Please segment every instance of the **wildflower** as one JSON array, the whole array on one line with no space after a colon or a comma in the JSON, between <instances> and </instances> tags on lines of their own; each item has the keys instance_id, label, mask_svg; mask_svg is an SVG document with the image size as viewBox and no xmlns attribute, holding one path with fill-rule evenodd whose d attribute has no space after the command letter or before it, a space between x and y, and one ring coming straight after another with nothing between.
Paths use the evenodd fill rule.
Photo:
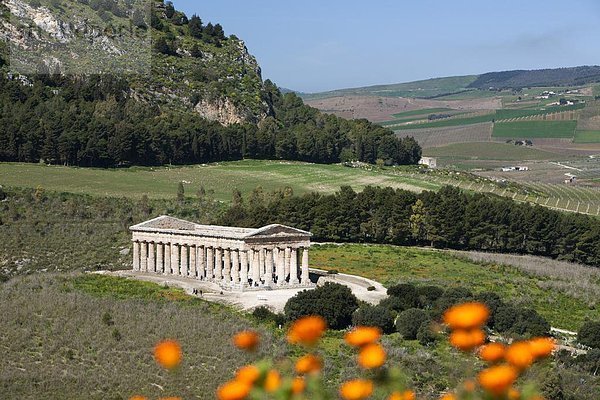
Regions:
<instances>
[{"instance_id":1,"label":"wildflower","mask_svg":"<svg viewBox=\"0 0 600 400\"><path fill-rule=\"evenodd\" d=\"M249 330L240 332L233 337L233 341L235 346L240 349L250 351L254 351L258 345L260 340L258 333Z\"/></svg>"},{"instance_id":2,"label":"wildflower","mask_svg":"<svg viewBox=\"0 0 600 400\"><path fill-rule=\"evenodd\" d=\"M251 386L249 383L237 380L233 380L224 384L218 388L217 392L217 396L218 400L242 400L246 398L250 392Z\"/></svg>"},{"instance_id":3,"label":"wildflower","mask_svg":"<svg viewBox=\"0 0 600 400\"><path fill-rule=\"evenodd\" d=\"M236 381L244 382L250 385L254 384L258 380L260 376L260 371L256 366L252 365L242 366L237 372L236 375Z\"/></svg>"},{"instance_id":4,"label":"wildflower","mask_svg":"<svg viewBox=\"0 0 600 400\"><path fill-rule=\"evenodd\" d=\"M480 327L486 322L489 316L489 311L488 307L481 303L471 302L472 303L467 303L456 305L452 307L444 313L444 322L452 329L458 329L469 330Z\"/></svg>"},{"instance_id":5,"label":"wildflower","mask_svg":"<svg viewBox=\"0 0 600 400\"><path fill-rule=\"evenodd\" d=\"M554 340L550 338L541 337L539 338L535 338L529 341L530 350L535 359L549 356L556 347Z\"/></svg>"},{"instance_id":6,"label":"wildflower","mask_svg":"<svg viewBox=\"0 0 600 400\"><path fill-rule=\"evenodd\" d=\"M322 361L320 357L313 354L309 354L300 358L296 363L295 368L297 373L302 374L306 374L315 373L319 372L322 368Z\"/></svg>"},{"instance_id":7,"label":"wildflower","mask_svg":"<svg viewBox=\"0 0 600 400\"><path fill-rule=\"evenodd\" d=\"M157 362L163 367L168 369L172 369L176 367L180 364L182 357L182 353L181 348L178 342L173 340L168 339L158 343L154 349L154 355Z\"/></svg>"},{"instance_id":8,"label":"wildflower","mask_svg":"<svg viewBox=\"0 0 600 400\"><path fill-rule=\"evenodd\" d=\"M380 338L382 333L380 329L375 327L357 327L345 335L345 340L349 345L357 347L361 347L375 342Z\"/></svg>"},{"instance_id":9,"label":"wildflower","mask_svg":"<svg viewBox=\"0 0 600 400\"><path fill-rule=\"evenodd\" d=\"M500 343L489 343L481 348L479 352L480 358L485 361L491 363L495 363L501 361L504 357L506 350L506 346Z\"/></svg>"},{"instance_id":10,"label":"wildflower","mask_svg":"<svg viewBox=\"0 0 600 400\"><path fill-rule=\"evenodd\" d=\"M380 344L370 344L363 347L360 352L358 358L358 363L364 368L369 369L381 367L385 363L386 357L386 352Z\"/></svg>"},{"instance_id":11,"label":"wildflower","mask_svg":"<svg viewBox=\"0 0 600 400\"><path fill-rule=\"evenodd\" d=\"M184 400L180 397L166 397L165 398L161 398L158 400Z\"/></svg>"},{"instance_id":12,"label":"wildflower","mask_svg":"<svg viewBox=\"0 0 600 400\"><path fill-rule=\"evenodd\" d=\"M326 322L321 316L309 316L308 317L304 317L297 320L293 323L288 332L288 341L293 344L298 344L298 343L311 346L315 344L321 337L324 333L326 329Z\"/></svg>"},{"instance_id":13,"label":"wildflower","mask_svg":"<svg viewBox=\"0 0 600 400\"><path fill-rule=\"evenodd\" d=\"M455 347L463 351L469 351L473 349L478 346L482 345L485 341L485 336L484 332L479 329L474 329L472 330L457 330L451 333L450 338L450 343Z\"/></svg>"},{"instance_id":14,"label":"wildflower","mask_svg":"<svg viewBox=\"0 0 600 400\"><path fill-rule=\"evenodd\" d=\"M292 382L292 393L294 394L298 394L302 393L305 389L306 387L306 383L304 378L302 377L295 377L293 381Z\"/></svg>"},{"instance_id":15,"label":"wildflower","mask_svg":"<svg viewBox=\"0 0 600 400\"><path fill-rule=\"evenodd\" d=\"M478 375L478 379L481 386L491 393L497 396L503 395L515 381L518 374L516 369L509 365L501 365L488 368L484 370Z\"/></svg>"},{"instance_id":16,"label":"wildflower","mask_svg":"<svg viewBox=\"0 0 600 400\"><path fill-rule=\"evenodd\" d=\"M442 395L440 398L440 400L457 400L456 396L455 395L451 393L449 393Z\"/></svg>"},{"instance_id":17,"label":"wildflower","mask_svg":"<svg viewBox=\"0 0 600 400\"><path fill-rule=\"evenodd\" d=\"M463 384L463 386L466 392L474 392L476 388L476 383L472 380L466 380Z\"/></svg>"},{"instance_id":18,"label":"wildflower","mask_svg":"<svg viewBox=\"0 0 600 400\"><path fill-rule=\"evenodd\" d=\"M364 399L368 397L372 394L373 390L373 382L369 380L356 379L343 383L339 391L342 398L346 400L360 400Z\"/></svg>"},{"instance_id":19,"label":"wildflower","mask_svg":"<svg viewBox=\"0 0 600 400\"><path fill-rule=\"evenodd\" d=\"M507 394L507 398L510 400L520 400L521 396L521 393L516 389L511 387L508 392Z\"/></svg>"},{"instance_id":20,"label":"wildflower","mask_svg":"<svg viewBox=\"0 0 600 400\"><path fill-rule=\"evenodd\" d=\"M517 342L509 346L506 352L505 359L513 366L519 369L525 369L529 367L534 361L534 357L531 350L530 344L527 342Z\"/></svg>"},{"instance_id":21,"label":"wildflower","mask_svg":"<svg viewBox=\"0 0 600 400\"><path fill-rule=\"evenodd\" d=\"M145 397L140 395L135 395L131 397L130 396L129 400L149 400Z\"/></svg>"},{"instance_id":22,"label":"wildflower","mask_svg":"<svg viewBox=\"0 0 600 400\"><path fill-rule=\"evenodd\" d=\"M399 391L394 392L389 396L388 400L415 400L416 397L414 392L409 390L402 392L397 392Z\"/></svg>"},{"instance_id":23,"label":"wildflower","mask_svg":"<svg viewBox=\"0 0 600 400\"><path fill-rule=\"evenodd\" d=\"M281 375L275 370L270 370L267 374L265 378L265 382L264 385L265 391L266 391L270 393L275 392L281 385Z\"/></svg>"}]
</instances>

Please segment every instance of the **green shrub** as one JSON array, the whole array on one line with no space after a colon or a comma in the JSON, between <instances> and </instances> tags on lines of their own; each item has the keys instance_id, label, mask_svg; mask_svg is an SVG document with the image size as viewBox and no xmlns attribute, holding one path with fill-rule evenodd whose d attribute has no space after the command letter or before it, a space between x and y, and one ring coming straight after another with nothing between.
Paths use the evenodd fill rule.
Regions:
<instances>
[{"instance_id":1,"label":"green shrub","mask_svg":"<svg viewBox=\"0 0 600 400\"><path fill-rule=\"evenodd\" d=\"M438 338L438 334L434 330L430 321L428 321L421 324L417 332L416 338L422 346L428 346L436 342Z\"/></svg>"},{"instance_id":2,"label":"green shrub","mask_svg":"<svg viewBox=\"0 0 600 400\"><path fill-rule=\"evenodd\" d=\"M324 285L313 290L304 290L288 300L284 308L285 316L288 321L292 321L304 316L311 315L321 315L327 322L330 329L344 329L351 325L353 312L358 308L358 300L352 293L350 289L346 286L335 283L328 282Z\"/></svg>"},{"instance_id":3,"label":"green shrub","mask_svg":"<svg viewBox=\"0 0 600 400\"><path fill-rule=\"evenodd\" d=\"M400 299L396 297L392 296L389 297L384 299L380 301L379 305L395 312L398 313L405 310L405 306L404 302Z\"/></svg>"},{"instance_id":4,"label":"green shrub","mask_svg":"<svg viewBox=\"0 0 600 400\"><path fill-rule=\"evenodd\" d=\"M395 313L391 310L380 305L373 306L368 304L362 306L357 310L354 313L352 317L352 323L356 326L370 326L379 327L384 333L389 334L394 332L394 323Z\"/></svg>"},{"instance_id":5,"label":"green shrub","mask_svg":"<svg viewBox=\"0 0 600 400\"><path fill-rule=\"evenodd\" d=\"M418 307L419 301L417 290L415 286L410 284L399 284L390 287L387 291L387 295L395 297L399 299L403 305L403 309L406 309Z\"/></svg>"},{"instance_id":6,"label":"green shrub","mask_svg":"<svg viewBox=\"0 0 600 400\"><path fill-rule=\"evenodd\" d=\"M428 308L426 309L432 308L435 304L436 300L440 298L443 295L444 291L443 289L437 286L431 285L426 285L428 286L417 287L417 293L419 305L420 308Z\"/></svg>"},{"instance_id":7,"label":"green shrub","mask_svg":"<svg viewBox=\"0 0 600 400\"><path fill-rule=\"evenodd\" d=\"M517 315L515 322L510 331L515 334L534 337L541 336L548 336L550 329L550 324L540 315L535 310L526 308L524 309L519 309Z\"/></svg>"},{"instance_id":8,"label":"green shrub","mask_svg":"<svg viewBox=\"0 0 600 400\"><path fill-rule=\"evenodd\" d=\"M600 349L600 321L590 321L583 324L578 333L578 339L579 343L592 348Z\"/></svg>"},{"instance_id":9,"label":"green shrub","mask_svg":"<svg viewBox=\"0 0 600 400\"><path fill-rule=\"evenodd\" d=\"M396 323L396 328L399 333L406 339L412 340L417 338L418 331L422 324L430 322L431 318L428 312L420 309L412 308L400 313L397 318Z\"/></svg>"},{"instance_id":10,"label":"green shrub","mask_svg":"<svg viewBox=\"0 0 600 400\"><path fill-rule=\"evenodd\" d=\"M258 321L265 322L272 322L277 326L285 324L285 315L278 313L280 314L274 312L266 306L259 306L253 310L252 314Z\"/></svg>"}]
</instances>

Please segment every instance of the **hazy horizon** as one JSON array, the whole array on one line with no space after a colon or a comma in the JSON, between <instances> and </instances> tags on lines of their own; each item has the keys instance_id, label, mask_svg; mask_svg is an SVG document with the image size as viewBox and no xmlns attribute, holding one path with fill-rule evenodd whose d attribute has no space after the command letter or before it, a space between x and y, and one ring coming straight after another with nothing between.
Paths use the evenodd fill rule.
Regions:
<instances>
[{"instance_id":1,"label":"hazy horizon","mask_svg":"<svg viewBox=\"0 0 600 400\"><path fill-rule=\"evenodd\" d=\"M190 15L197 13L205 22L222 23L227 35L234 34L244 40L251 53L256 56L263 70L263 78L272 80L280 86L303 92L315 92L347 88L416 81L449 76L471 75L503 70L556 68L600 64L600 4L592 0L575 0L569 3L534 0L527 2L508 0L502 4L469 0L460 0L450 3L430 1L402 4L389 0L383 0L374 5L356 1L332 0L326 3L310 0L300 3L285 3L268 0L249 2L230 0L201 4L190 0L174 0L175 6Z\"/></svg>"}]
</instances>

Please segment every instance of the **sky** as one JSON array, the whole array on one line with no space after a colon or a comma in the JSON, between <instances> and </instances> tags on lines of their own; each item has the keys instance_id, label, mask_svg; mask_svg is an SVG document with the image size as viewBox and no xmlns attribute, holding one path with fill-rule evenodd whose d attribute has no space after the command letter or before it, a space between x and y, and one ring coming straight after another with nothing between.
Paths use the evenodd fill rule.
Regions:
<instances>
[{"instance_id":1,"label":"sky","mask_svg":"<svg viewBox=\"0 0 600 400\"><path fill-rule=\"evenodd\" d=\"M270 79L279 86L308 93L344 88L396 83L446 76L466 75L514 69L535 69L600 64L600 0L371 0L302 0L298 1L276 0L174 0L175 7L189 15L198 14L204 22L221 23L227 35L234 34L245 41L248 48L261 65L264 79Z\"/></svg>"}]
</instances>

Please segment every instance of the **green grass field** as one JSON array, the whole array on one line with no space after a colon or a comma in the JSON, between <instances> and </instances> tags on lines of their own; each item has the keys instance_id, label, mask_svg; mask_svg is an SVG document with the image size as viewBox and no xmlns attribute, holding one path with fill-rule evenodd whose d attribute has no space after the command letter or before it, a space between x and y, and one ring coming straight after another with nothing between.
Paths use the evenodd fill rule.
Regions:
<instances>
[{"instance_id":1,"label":"green grass field","mask_svg":"<svg viewBox=\"0 0 600 400\"><path fill-rule=\"evenodd\" d=\"M368 185L388 186L418 191L426 189L436 190L441 185L405 176L395 175L382 171L345 167L341 165L326 165L290 162L245 160L243 161L179 167L112 169L80 168L56 166L47 166L36 164L0 163L0 184L21 187L42 187L49 190L115 197L129 197L138 198L145 194L152 198L169 198L175 196L179 182L184 182L187 196L193 196L202 184L206 190L214 190L214 197L219 200L230 201L233 189L236 188L246 195L259 185L268 192L290 186L296 195L314 191L326 193L336 192L341 185L350 185L358 190Z\"/></svg>"},{"instance_id":2,"label":"green grass field","mask_svg":"<svg viewBox=\"0 0 600 400\"><path fill-rule=\"evenodd\" d=\"M577 143L600 143L600 131L576 131L575 134L574 142Z\"/></svg>"},{"instance_id":3,"label":"green grass field","mask_svg":"<svg viewBox=\"0 0 600 400\"><path fill-rule=\"evenodd\" d=\"M458 143L440 147L436 147L424 149L424 156L436 157L447 160L504 160L509 161L532 160L548 160L557 158L556 154L536 149L509 144L489 142L482 142L478 143Z\"/></svg>"},{"instance_id":4,"label":"green grass field","mask_svg":"<svg viewBox=\"0 0 600 400\"><path fill-rule=\"evenodd\" d=\"M596 85L598 86L594 86L593 91L593 95L596 96L600 96L600 85Z\"/></svg>"},{"instance_id":5,"label":"green grass field","mask_svg":"<svg viewBox=\"0 0 600 400\"><path fill-rule=\"evenodd\" d=\"M453 111L452 109L448 108L429 108L427 109L422 109L409 111L395 114L393 114L393 116L400 119L402 118L414 116L419 115L424 115L436 113L440 113L444 112Z\"/></svg>"},{"instance_id":6,"label":"green grass field","mask_svg":"<svg viewBox=\"0 0 600 400\"><path fill-rule=\"evenodd\" d=\"M495 112L489 114L472 117L459 118L447 119L431 122L420 124L409 125L399 126L395 129L402 130L443 127L458 126L476 124L480 123L489 122L493 121L496 117Z\"/></svg>"},{"instance_id":7,"label":"green grass field","mask_svg":"<svg viewBox=\"0 0 600 400\"><path fill-rule=\"evenodd\" d=\"M572 138L574 134L577 125L577 121L522 121L518 122L498 123L494 125L493 137L519 138L523 139L532 138Z\"/></svg>"},{"instance_id":8,"label":"green grass field","mask_svg":"<svg viewBox=\"0 0 600 400\"><path fill-rule=\"evenodd\" d=\"M402 282L409 282L417 284L433 284L445 287L464 286L476 292L485 291L493 291L509 301L532 306L554 326L566 329L577 329L587 318L596 319L600 318L600 310L591 308L583 301L556 290L543 287L540 283L546 279L555 279L528 275L513 267L502 266L493 264L480 264L434 250L358 244L338 246L334 245L316 246L311 250L311 266L328 270L336 270L340 272L359 275L379 281L386 285Z\"/></svg>"}]
</instances>

